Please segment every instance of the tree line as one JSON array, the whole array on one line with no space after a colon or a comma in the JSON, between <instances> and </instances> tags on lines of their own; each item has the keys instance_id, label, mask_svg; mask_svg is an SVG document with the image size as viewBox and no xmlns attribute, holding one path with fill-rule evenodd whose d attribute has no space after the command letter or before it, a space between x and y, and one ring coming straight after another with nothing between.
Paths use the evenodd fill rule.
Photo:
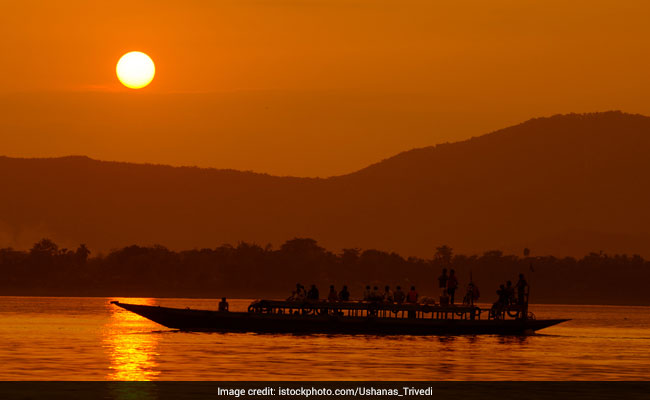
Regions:
<instances>
[{"instance_id":1,"label":"tree line","mask_svg":"<svg viewBox=\"0 0 650 400\"><path fill-rule=\"evenodd\" d=\"M129 246L96 256L83 243L76 249L61 248L50 239L41 239L28 251L0 248L1 295L18 295L169 297L195 297L286 298L298 282L306 286L315 283L322 293L327 293L330 284L338 289L347 284L353 298L360 298L365 285L409 288L414 285L421 295L438 297L437 279L443 268L455 269L460 282L460 299L471 278L481 291L480 302L493 303L499 285L510 279L515 284L518 273L524 273L531 286L531 301L538 303L607 304L627 304L650 305L650 296L646 287L650 277L650 262L637 255L611 255L600 253L590 253L579 259L573 257L533 256L527 248L520 256L494 250L478 255L455 254L450 246L432 247L431 258L404 257L396 253L370 249L347 248L338 253L327 250L311 238L297 238L286 241L278 248L243 242L234 245L226 244L213 248L173 251L163 246Z\"/></svg>"}]
</instances>

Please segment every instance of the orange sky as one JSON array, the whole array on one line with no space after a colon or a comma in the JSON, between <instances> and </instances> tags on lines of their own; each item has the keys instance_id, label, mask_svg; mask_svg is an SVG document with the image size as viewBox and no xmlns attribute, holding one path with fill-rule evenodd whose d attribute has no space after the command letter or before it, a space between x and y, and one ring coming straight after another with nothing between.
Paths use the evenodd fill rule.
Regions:
<instances>
[{"instance_id":1,"label":"orange sky","mask_svg":"<svg viewBox=\"0 0 650 400\"><path fill-rule=\"evenodd\" d=\"M358 0L84 1L21 0L0 2L0 154L25 157L82 154L101 159L245 169L284 175L326 176L350 172L406 149L467 138L538 116L616 109L650 115L650 1L468 0L464 1ZM138 92L121 87L114 74L115 64L121 55L133 49L148 53L156 63L157 75L150 86Z\"/></svg>"}]
</instances>

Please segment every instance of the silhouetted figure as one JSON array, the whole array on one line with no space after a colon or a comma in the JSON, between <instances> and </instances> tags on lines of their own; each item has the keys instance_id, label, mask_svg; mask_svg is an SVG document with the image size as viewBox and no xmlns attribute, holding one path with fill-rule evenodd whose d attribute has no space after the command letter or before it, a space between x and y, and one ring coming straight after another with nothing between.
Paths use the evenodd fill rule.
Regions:
<instances>
[{"instance_id":1,"label":"silhouetted figure","mask_svg":"<svg viewBox=\"0 0 650 400\"><path fill-rule=\"evenodd\" d=\"M371 289L369 285L368 284L365 288L363 296L363 300L366 301L370 301L371 295Z\"/></svg>"},{"instance_id":2,"label":"silhouetted figure","mask_svg":"<svg viewBox=\"0 0 650 400\"><path fill-rule=\"evenodd\" d=\"M288 300L299 301L304 300L306 297L306 293L304 287L299 283L296 284L296 288L292 293L292 294Z\"/></svg>"},{"instance_id":3,"label":"silhouetted figure","mask_svg":"<svg viewBox=\"0 0 650 400\"><path fill-rule=\"evenodd\" d=\"M450 304L454 304L455 293L458 286L458 280L455 274L455 270L451 269L449 272L449 276L447 282L447 292L449 296L450 300Z\"/></svg>"},{"instance_id":4,"label":"silhouetted figure","mask_svg":"<svg viewBox=\"0 0 650 400\"><path fill-rule=\"evenodd\" d=\"M383 301L392 303L394 300L393 293L390 289L389 286L385 286L385 290L383 294Z\"/></svg>"},{"instance_id":5,"label":"silhouetted figure","mask_svg":"<svg viewBox=\"0 0 650 400\"><path fill-rule=\"evenodd\" d=\"M448 277L446 268L443 268L441 275L438 277L439 285L439 287L442 295L442 291L446 290L447 286Z\"/></svg>"},{"instance_id":6,"label":"silhouetted figure","mask_svg":"<svg viewBox=\"0 0 650 400\"><path fill-rule=\"evenodd\" d=\"M399 303L403 303L406 297L405 293L402 291L401 286L396 286L396 289L393 295L394 301L399 304Z\"/></svg>"},{"instance_id":7,"label":"silhouetted figure","mask_svg":"<svg viewBox=\"0 0 650 400\"><path fill-rule=\"evenodd\" d=\"M512 283L509 279L506 283L506 287L505 287L507 299L506 305L511 305L515 303L515 289L512 285Z\"/></svg>"},{"instance_id":8,"label":"silhouetted figure","mask_svg":"<svg viewBox=\"0 0 650 400\"><path fill-rule=\"evenodd\" d=\"M229 310L229 305L227 301L226 302L226 297L222 297L222 298L218 305L218 311L223 312L228 312Z\"/></svg>"},{"instance_id":9,"label":"silhouetted figure","mask_svg":"<svg viewBox=\"0 0 650 400\"><path fill-rule=\"evenodd\" d=\"M447 289L443 289L440 298L440 305L443 306L448 306L449 304L449 297L447 291Z\"/></svg>"},{"instance_id":10,"label":"silhouetted figure","mask_svg":"<svg viewBox=\"0 0 650 400\"><path fill-rule=\"evenodd\" d=\"M328 301L333 302L335 302L339 300L338 295L334 287L334 285L332 285L331 284L330 289L328 296Z\"/></svg>"},{"instance_id":11,"label":"silhouetted figure","mask_svg":"<svg viewBox=\"0 0 650 400\"><path fill-rule=\"evenodd\" d=\"M419 295L415 288L415 286L411 286L410 290L407 294L407 302L413 304L417 304ZM413 310L409 310L407 313L408 318L415 318L417 313Z\"/></svg>"},{"instance_id":12,"label":"silhouetted figure","mask_svg":"<svg viewBox=\"0 0 650 400\"><path fill-rule=\"evenodd\" d=\"M407 297L407 302L412 303L417 303L418 299L419 296L417 291L416 290L415 286L412 286L410 291L408 292Z\"/></svg>"},{"instance_id":13,"label":"silhouetted figure","mask_svg":"<svg viewBox=\"0 0 650 400\"><path fill-rule=\"evenodd\" d=\"M310 300L319 300L319 292L315 285L316 284L312 284L310 289L307 294L307 299Z\"/></svg>"},{"instance_id":14,"label":"silhouetted figure","mask_svg":"<svg viewBox=\"0 0 650 400\"><path fill-rule=\"evenodd\" d=\"M346 285L344 285L338 296L340 301L349 301L350 297L350 294Z\"/></svg>"},{"instance_id":15,"label":"silhouetted figure","mask_svg":"<svg viewBox=\"0 0 650 400\"><path fill-rule=\"evenodd\" d=\"M507 291L504 284L501 284L499 288L496 293L498 297L497 301L493 305L491 310L493 317L497 319L501 318L503 310L507 304L508 298Z\"/></svg>"},{"instance_id":16,"label":"silhouetted figure","mask_svg":"<svg viewBox=\"0 0 650 400\"><path fill-rule=\"evenodd\" d=\"M526 288L528 285L526 281L523 273L519 273L519 279L516 285L515 286L517 290L517 301L519 305L521 305L525 304Z\"/></svg>"},{"instance_id":17,"label":"silhouetted figure","mask_svg":"<svg viewBox=\"0 0 650 400\"><path fill-rule=\"evenodd\" d=\"M378 286L373 286L373 288L370 294L369 300L372 301L379 301L383 298L380 292L379 291Z\"/></svg>"},{"instance_id":18,"label":"silhouetted figure","mask_svg":"<svg viewBox=\"0 0 650 400\"><path fill-rule=\"evenodd\" d=\"M470 282L467 287L467 291L465 296L463 300L463 304L469 305L473 305L479 298L480 296L480 292L477 285L476 285L472 282Z\"/></svg>"},{"instance_id":19,"label":"silhouetted figure","mask_svg":"<svg viewBox=\"0 0 650 400\"><path fill-rule=\"evenodd\" d=\"M498 299L498 303L502 306L504 306L508 304L508 291L503 283L502 283L497 291Z\"/></svg>"}]
</instances>

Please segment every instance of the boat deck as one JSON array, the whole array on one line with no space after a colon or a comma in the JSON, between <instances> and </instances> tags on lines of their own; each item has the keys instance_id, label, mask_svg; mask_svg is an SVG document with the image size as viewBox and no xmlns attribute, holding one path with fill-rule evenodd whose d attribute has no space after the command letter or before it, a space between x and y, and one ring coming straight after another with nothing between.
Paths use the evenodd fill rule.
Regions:
<instances>
[{"instance_id":1,"label":"boat deck","mask_svg":"<svg viewBox=\"0 0 650 400\"><path fill-rule=\"evenodd\" d=\"M359 301L308 301L255 300L247 310L252 313L303 315L336 315L348 317L406 318L447 320L460 319L522 319L535 318L527 311L527 305L511 305L498 309L483 309L474 305L449 305L410 303L377 302Z\"/></svg>"}]
</instances>

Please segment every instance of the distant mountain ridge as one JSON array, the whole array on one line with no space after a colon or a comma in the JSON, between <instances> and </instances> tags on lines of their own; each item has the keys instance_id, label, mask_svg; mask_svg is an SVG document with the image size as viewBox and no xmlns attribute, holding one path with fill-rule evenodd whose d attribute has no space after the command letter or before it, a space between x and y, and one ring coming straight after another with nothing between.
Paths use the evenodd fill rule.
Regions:
<instances>
[{"instance_id":1,"label":"distant mountain ridge","mask_svg":"<svg viewBox=\"0 0 650 400\"><path fill-rule=\"evenodd\" d=\"M44 236L71 247L85 242L91 250L105 250L132 244L158 243L176 249L209 247L241 241L279 244L292 237L312 237L328 248L359 247L396 251L404 255L428 256L443 243L467 253L498 249L519 253L524 246L532 249L534 254L583 255L590 251L650 255L650 117L615 112L572 114L530 120L524 123L464 141L410 150L347 175L325 178L278 177L251 172L96 161L83 156L46 159L24 159L0 157L0 177L4 195L0 197L0 246L27 247Z\"/></svg>"}]
</instances>

